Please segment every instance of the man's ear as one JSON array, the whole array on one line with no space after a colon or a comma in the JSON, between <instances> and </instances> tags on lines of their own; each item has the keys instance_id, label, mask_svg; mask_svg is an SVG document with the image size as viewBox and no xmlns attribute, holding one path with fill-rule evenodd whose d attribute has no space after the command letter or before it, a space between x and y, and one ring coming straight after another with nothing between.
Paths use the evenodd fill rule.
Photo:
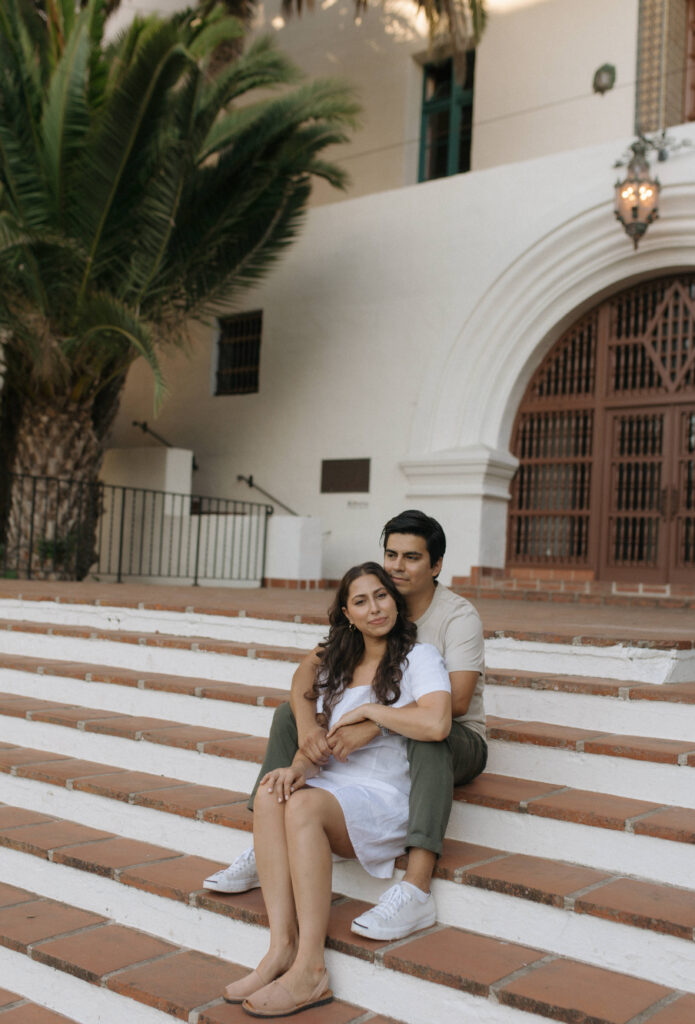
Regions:
<instances>
[{"instance_id":1,"label":"man's ear","mask_svg":"<svg viewBox=\"0 0 695 1024\"><path fill-rule=\"evenodd\" d=\"M443 562L443 558L441 556L437 561L431 568L432 577L435 581L441 571Z\"/></svg>"}]
</instances>

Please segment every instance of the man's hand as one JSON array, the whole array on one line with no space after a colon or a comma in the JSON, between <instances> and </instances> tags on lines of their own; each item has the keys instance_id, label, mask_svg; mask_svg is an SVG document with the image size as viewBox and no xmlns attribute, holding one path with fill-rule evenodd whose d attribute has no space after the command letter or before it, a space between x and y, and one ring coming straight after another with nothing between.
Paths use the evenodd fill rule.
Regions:
<instances>
[{"instance_id":1,"label":"man's hand","mask_svg":"<svg viewBox=\"0 0 695 1024\"><path fill-rule=\"evenodd\" d=\"M356 750L365 746L379 734L379 727L372 722L364 720L356 724L340 726L333 732L328 740L328 744L334 757L339 761L344 762Z\"/></svg>"},{"instance_id":2,"label":"man's hand","mask_svg":"<svg viewBox=\"0 0 695 1024\"><path fill-rule=\"evenodd\" d=\"M327 741L327 728L315 720L312 727L299 733L299 749L304 756L317 765L324 764L328 761L332 753L331 749Z\"/></svg>"}]
</instances>

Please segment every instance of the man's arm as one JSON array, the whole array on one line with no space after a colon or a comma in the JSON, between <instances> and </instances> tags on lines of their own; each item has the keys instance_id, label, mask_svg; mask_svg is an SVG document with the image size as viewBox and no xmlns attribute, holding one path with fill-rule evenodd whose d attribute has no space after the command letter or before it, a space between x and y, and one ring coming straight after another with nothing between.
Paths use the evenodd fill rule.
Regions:
<instances>
[{"instance_id":1,"label":"man's arm","mask_svg":"<svg viewBox=\"0 0 695 1024\"><path fill-rule=\"evenodd\" d=\"M478 681L479 675L479 671L454 671L449 673L451 685L452 699L452 711L453 717L458 717L463 715L467 712Z\"/></svg>"},{"instance_id":2,"label":"man's arm","mask_svg":"<svg viewBox=\"0 0 695 1024\"><path fill-rule=\"evenodd\" d=\"M452 696L452 710L454 718L467 714L481 675L484 671L484 636L482 622L476 609L468 602L464 602L456 610L448 622L442 644L441 650L450 679Z\"/></svg>"},{"instance_id":3,"label":"man's arm","mask_svg":"<svg viewBox=\"0 0 695 1024\"><path fill-rule=\"evenodd\" d=\"M306 694L312 690L316 669L321 664L316 650L303 659L294 674L291 687L290 702L297 725L299 748L306 757L316 764L324 764L332 754L338 761L345 761L352 752L366 745L380 733L379 727L372 722L366 721L339 729L328 742L326 738L327 730L324 724L317 720L316 701L307 698Z\"/></svg>"}]
</instances>

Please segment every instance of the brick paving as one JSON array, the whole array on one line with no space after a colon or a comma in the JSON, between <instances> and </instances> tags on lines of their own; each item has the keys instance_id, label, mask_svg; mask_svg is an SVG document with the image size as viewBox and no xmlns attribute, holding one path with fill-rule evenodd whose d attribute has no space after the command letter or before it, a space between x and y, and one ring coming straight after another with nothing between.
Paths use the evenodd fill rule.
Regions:
<instances>
[{"instance_id":1,"label":"brick paving","mask_svg":"<svg viewBox=\"0 0 695 1024\"><path fill-rule=\"evenodd\" d=\"M594 967L556 958L498 990L497 997L501 1003L573 1024L625 1024L670 994L668 989L658 985Z\"/></svg>"}]
</instances>

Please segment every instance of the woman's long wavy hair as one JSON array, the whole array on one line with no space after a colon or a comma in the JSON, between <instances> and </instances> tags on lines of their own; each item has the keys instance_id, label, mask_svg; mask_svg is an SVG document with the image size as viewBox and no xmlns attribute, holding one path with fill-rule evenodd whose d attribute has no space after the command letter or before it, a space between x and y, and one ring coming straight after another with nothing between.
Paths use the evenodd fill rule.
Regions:
<instances>
[{"instance_id":1,"label":"woman's long wavy hair","mask_svg":"<svg viewBox=\"0 0 695 1024\"><path fill-rule=\"evenodd\" d=\"M374 677L373 690L378 702L387 705L393 704L400 696L400 684L409 653L416 641L416 627L407 617L405 600L379 563L369 561L353 567L345 573L329 611L330 628L327 640L320 644L319 656L321 661L313 688L307 695L311 700L323 696L323 713L329 718L333 708L352 681L354 672L364 653L364 641L360 631L352 628L343 610L346 605L351 584L361 576L370 575L377 577L384 588L394 599L398 613L395 625L386 638L387 646Z\"/></svg>"}]
</instances>

